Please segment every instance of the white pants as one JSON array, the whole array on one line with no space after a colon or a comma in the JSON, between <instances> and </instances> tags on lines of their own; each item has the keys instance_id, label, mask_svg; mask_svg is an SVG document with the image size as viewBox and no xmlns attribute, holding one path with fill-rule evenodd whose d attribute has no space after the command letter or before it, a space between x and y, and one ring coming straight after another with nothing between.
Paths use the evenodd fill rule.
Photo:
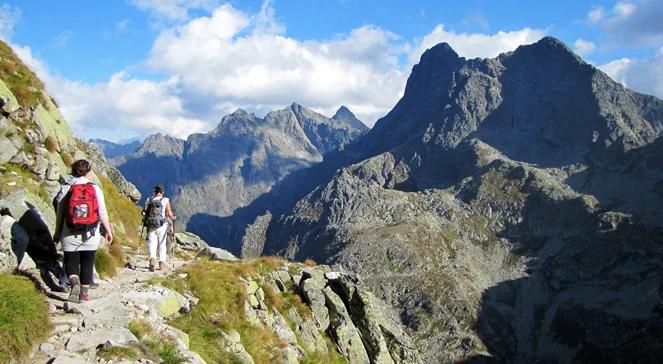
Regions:
<instances>
[{"instance_id":1,"label":"white pants","mask_svg":"<svg viewBox=\"0 0 663 364\"><path fill-rule=\"evenodd\" d=\"M168 230L168 224L165 224L159 228L154 230L148 231L147 238L149 257L150 259L154 258L155 260L157 257L157 249L159 253L159 261L166 262L167 254L167 239L166 235Z\"/></svg>"}]
</instances>

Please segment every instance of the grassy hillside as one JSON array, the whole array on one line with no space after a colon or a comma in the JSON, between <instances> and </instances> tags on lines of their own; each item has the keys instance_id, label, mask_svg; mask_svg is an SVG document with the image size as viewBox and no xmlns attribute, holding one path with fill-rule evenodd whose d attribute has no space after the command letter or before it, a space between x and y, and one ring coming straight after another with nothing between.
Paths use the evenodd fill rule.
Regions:
<instances>
[{"instance_id":1,"label":"grassy hillside","mask_svg":"<svg viewBox=\"0 0 663 364\"><path fill-rule=\"evenodd\" d=\"M47 337L51 329L49 321L48 307L45 303L42 295L28 278L9 274L0 274L0 363L10 363L24 360L34 345L39 343Z\"/></svg>"}]
</instances>

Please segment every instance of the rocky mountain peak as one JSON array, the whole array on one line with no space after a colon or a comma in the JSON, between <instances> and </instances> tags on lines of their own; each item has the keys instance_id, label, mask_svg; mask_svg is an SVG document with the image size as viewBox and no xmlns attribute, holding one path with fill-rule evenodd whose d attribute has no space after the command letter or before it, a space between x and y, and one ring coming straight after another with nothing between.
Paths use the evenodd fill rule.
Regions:
<instances>
[{"instance_id":1,"label":"rocky mountain peak","mask_svg":"<svg viewBox=\"0 0 663 364\"><path fill-rule=\"evenodd\" d=\"M176 156L181 157L183 152L184 140L158 132L147 137L140 148L134 153L140 155L152 154L155 156Z\"/></svg>"},{"instance_id":2,"label":"rocky mountain peak","mask_svg":"<svg viewBox=\"0 0 663 364\"><path fill-rule=\"evenodd\" d=\"M347 118L355 118L355 115L344 105L342 105L336 112L332 118L332 119Z\"/></svg>"}]
</instances>

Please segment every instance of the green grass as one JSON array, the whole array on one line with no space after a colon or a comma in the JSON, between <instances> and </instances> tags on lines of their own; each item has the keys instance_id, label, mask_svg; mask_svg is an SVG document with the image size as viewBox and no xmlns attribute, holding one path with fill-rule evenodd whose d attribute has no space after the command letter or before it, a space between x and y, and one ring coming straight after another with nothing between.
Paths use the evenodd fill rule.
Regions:
<instances>
[{"instance_id":1,"label":"green grass","mask_svg":"<svg viewBox=\"0 0 663 364\"><path fill-rule=\"evenodd\" d=\"M40 103L46 105L43 93L44 86L32 70L25 65L13 51L7 43L0 41L0 77L17 99L19 103L22 107L32 107L36 106Z\"/></svg>"},{"instance_id":2,"label":"green grass","mask_svg":"<svg viewBox=\"0 0 663 364\"><path fill-rule=\"evenodd\" d=\"M307 355L302 362L304 364L344 364L349 363L339 352L335 350L335 344L327 337L325 337L328 351L324 353L316 352L310 352L305 349Z\"/></svg>"},{"instance_id":3,"label":"green grass","mask_svg":"<svg viewBox=\"0 0 663 364\"><path fill-rule=\"evenodd\" d=\"M28 278L9 274L0 274L0 363L20 362L24 360L35 345L41 342L49 335L51 328L47 306L42 295Z\"/></svg>"},{"instance_id":4,"label":"green grass","mask_svg":"<svg viewBox=\"0 0 663 364\"><path fill-rule=\"evenodd\" d=\"M234 329L240 334L242 343L246 350L252 357L256 364L272 363L278 352L285 345L272 332L264 328L251 325L245 318L243 305L246 295L244 286L240 283L239 278L243 277L249 279L257 274L257 270L254 264L267 266L270 262L266 261L249 263L245 262L213 262L206 260L199 260L186 267L182 271L188 274L187 278L163 283L167 286L181 292L189 292L200 299L199 303L191 313L175 320L172 324L187 333L190 337L191 349L201 355L209 363L231 363L236 362L235 356L222 349L223 333Z\"/></svg>"},{"instance_id":5,"label":"green grass","mask_svg":"<svg viewBox=\"0 0 663 364\"><path fill-rule=\"evenodd\" d=\"M176 344L169 338L163 335L156 335L149 324L143 321L138 321L134 320L129 323L129 329L138 339L141 345L150 352L160 358L162 364L178 364L185 363L186 359L181 354L177 348Z\"/></svg>"},{"instance_id":6,"label":"green grass","mask_svg":"<svg viewBox=\"0 0 663 364\"><path fill-rule=\"evenodd\" d=\"M126 230L126 234L118 234L113 238L122 245L128 246L133 248L137 248L141 242L140 235L137 229L141 224L141 208L124 195L117 191L113 183L106 177L100 176L104 196L111 222L116 221L122 223Z\"/></svg>"},{"instance_id":7,"label":"green grass","mask_svg":"<svg viewBox=\"0 0 663 364\"><path fill-rule=\"evenodd\" d=\"M117 269L121 264L119 260L114 256L105 248L102 248L97 250L95 257L95 267L97 271L101 278L114 277L117 273Z\"/></svg>"},{"instance_id":8,"label":"green grass","mask_svg":"<svg viewBox=\"0 0 663 364\"><path fill-rule=\"evenodd\" d=\"M107 346L97 350L97 356L106 360L120 360L125 359L132 360L136 360L142 357L140 350L137 348L129 346Z\"/></svg>"}]
</instances>

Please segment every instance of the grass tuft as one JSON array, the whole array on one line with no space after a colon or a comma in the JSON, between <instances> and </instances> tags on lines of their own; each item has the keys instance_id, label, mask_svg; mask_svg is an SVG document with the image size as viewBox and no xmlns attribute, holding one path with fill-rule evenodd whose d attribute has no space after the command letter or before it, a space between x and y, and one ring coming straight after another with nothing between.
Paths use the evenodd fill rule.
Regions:
<instances>
[{"instance_id":1,"label":"grass tuft","mask_svg":"<svg viewBox=\"0 0 663 364\"><path fill-rule=\"evenodd\" d=\"M246 298L245 286L240 283L240 277L249 279L257 274L260 264L241 261L237 262L214 262L207 260L198 260L181 270L188 274L187 278L168 282L163 284L183 293L189 292L201 300L192 312L175 320L173 325L188 333L190 338L191 349L201 355L209 363L233 363L236 359L234 355L222 350L223 334L235 330L239 333L243 345L256 364L272 363L279 354L278 350L284 345L273 332L261 326L254 326L246 320L244 310L244 302Z\"/></svg>"},{"instance_id":2,"label":"grass tuft","mask_svg":"<svg viewBox=\"0 0 663 364\"><path fill-rule=\"evenodd\" d=\"M305 259L303 263L306 266L310 267L314 267L318 265L313 259Z\"/></svg>"},{"instance_id":3,"label":"grass tuft","mask_svg":"<svg viewBox=\"0 0 663 364\"><path fill-rule=\"evenodd\" d=\"M129 329L138 339L141 345L151 353L157 356L161 359L161 363L166 364L178 364L185 363L186 359L182 356L173 340L164 335L157 335L152 328L147 322L134 320L129 323Z\"/></svg>"},{"instance_id":4,"label":"grass tuft","mask_svg":"<svg viewBox=\"0 0 663 364\"><path fill-rule=\"evenodd\" d=\"M0 77L17 99L19 103L22 107L35 107L40 103L46 105L43 93L44 85L38 78L33 71L24 64L7 43L0 41Z\"/></svg>"},{"instance_id":5,"label":"grass tuft","mask_svg":"<svg viewBox=\"0 0 663 364\"><path fill-rule=\"evenodd\" d=\"M136 249L141 242L140 235L137 230L141 224L141 208L125 196L118 192L113 183L106 177L100 175L100 180L103 188L105 200L110 218L121 223L125 227L126 233L114 232L116 236L114 236L116 243Z\"/></svg>"},{"instance_id":6,"label":"grass tuft","mask_svg":"<svg viewBox=\"0 0 663 364\"><path fill-rule=\"evenodd\" d=\"M44 301L43 296L35 287L33 282L25 277L8 274L0 274L0 363L22 362L26 359L34 345L43 341L49 334L51 330L49 319L48 308Z\"/></svg>"},{"instance_id":7,"label":"grass tuft","mask_svg":"<svg viewBox=\"0 0 663 364\"><path fill-rule=\"evenodd\" d=\"M71 154L70 153L65 151L61 153L61 157L65 166L69 167L73 164L74 160Z\"/></svg>"},{"instance_id":8,"label":"grass tuft","mask_svg":"<svg viewBox=\"0 0 663 364\"><path fill-rule=\"evenodd\" d=\"M45 139L44 144L45 148L51 153L56 153L59 148L59 144L56 138L52 136L49 136Z\"/></svg>"},{"instance_id":9,"label":"grass tuft","mask_svg":"<svg viewBox=\"0 0 663 364\"><path fill-rule=\"evenodd\" d=\"M101 248L97 250L95 257L95 267L98 273L101 278L112 277L117 274L117 268L121 265L121 261L110 253L106 248ZM111 249L114 245L118 244L112 244Z\"/></svg>"},{"instance_id":10,"label":"grass tuft","mask_svg":"<svg viewBox=\"0 0 663 364\"><path fill-rule=\"evenodd\" d=\"M141 353L139 349L129 346L107 346L97 350L96 356L100 358L107 360L105 361L114 360L112 361L125 359L132 360L136 360L141 357Z\"/></svg>"}]
</instances>

